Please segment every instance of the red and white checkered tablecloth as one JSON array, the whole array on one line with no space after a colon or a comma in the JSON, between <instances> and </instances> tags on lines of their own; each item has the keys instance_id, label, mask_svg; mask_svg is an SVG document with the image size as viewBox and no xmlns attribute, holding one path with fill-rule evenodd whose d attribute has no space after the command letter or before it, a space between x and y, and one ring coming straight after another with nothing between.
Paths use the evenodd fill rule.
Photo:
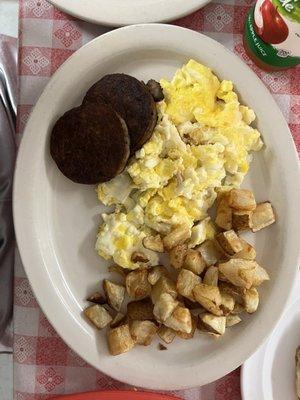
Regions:
<instances>
[{"instance_id":1,"label":"red and white checkered tablecloth","mask_svg":"<svg viewBox=\"0 0 300 400\"><path fill-rule=\"evenodd\" d=\"M37 304L22 266L18 253L16 252L14 327L14 400L34 400L47 399L59 394L93 390L125 388L125 385L106 376L89 366L64 344L47 320ZM75 51L90 40L106 31L107 29L75 19L57 10L45 0L20 0L20 23L19 64L20 86L17 126L17 136L20 138L32 107L52 75L63 62ZM234 52L253 69L268 88L281 109L288 123L299 151L300 149L300 68L283 72L269 73L263 72L251 62L245 53L242 43L242 34L245 17L254 0L214 0L206 7L188 16L174 22L174 24L202 32L222 43ZM204 387L176 392L179 397L188 400L240 400L240 372L237 370L217 381Z\"/></svg>"}]
</instances>

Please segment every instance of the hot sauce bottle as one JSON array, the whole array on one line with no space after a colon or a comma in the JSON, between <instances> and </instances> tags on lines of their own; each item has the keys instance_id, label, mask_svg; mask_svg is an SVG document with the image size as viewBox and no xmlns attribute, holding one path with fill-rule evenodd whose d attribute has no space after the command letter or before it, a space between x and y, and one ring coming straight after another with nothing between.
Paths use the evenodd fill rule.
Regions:
<instances>
[{"instance_id":1,"label":"hot sauce bottle","mask_svg":"<svg viewBox=\"0 0 300 400\"><path fill-rule=\"evenodd\" d=\"M294 67L300 64L300 0L258 0L247 16L244 35L244 46L247 53L252 60L261 68L268 71L273 71L286 69Z\"/></svg>"}]
</instances>

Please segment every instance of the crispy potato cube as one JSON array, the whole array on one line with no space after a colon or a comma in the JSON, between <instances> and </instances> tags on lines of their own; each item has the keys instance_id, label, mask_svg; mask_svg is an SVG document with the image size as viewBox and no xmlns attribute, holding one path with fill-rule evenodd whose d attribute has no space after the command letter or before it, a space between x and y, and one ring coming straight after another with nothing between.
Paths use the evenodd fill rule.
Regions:
<instances>
[{"instance_id":1,"label":"crispy potato cube","mask_svg":"<svg viewBox=\"0 0 300 400\"><path fill-rule=\"evenodd\" d=\"M98 292L95 292L87 298L87 301L97 304L99 304L101 305L106 303L106 300L104 296Z\"/></svg>"},{"instance_id":2,"label":"crispy potato cube","mask_svg":"<svg viewBox=\"0 0 300 400\"><path fill-rule=\"evenodd\" d=\"M199 316L198 325L197 324L198 329L201 333L208 334L210 336L215 337L213 338L217 339L222 335L214 333L211 329L210 331L209 328L204 324L200 318L200 314Z\"/></svg>"},{"instance_id":3,"label":"crispy potato cube","mask_svg":"<svg viewBox=\"0 0 300 400\"><path fill-rule=\"evenodd\" d=\"M136 251L132 253L131 257L131 261L135 263L145 263L149 262L149 258L142 252L138 252Z\"/></svg>"},{"instance_id":4,"label":"crispy potato cube","mask_svg":"<svg viewBox=\"0 0 300 400\"><path fill-rule=\"evenodd\" d=\"M228 294L224 293L221 293L221 303L220 308L223 312L223 315L227 315L233 310L235 305L235 301L233 297Z\"/></svg>"},{"instance_id":5,"label":"crispy potato cube","mask_svg":"<svg viewBox=\"0 0 300 400\"><path fill-rule=\"evenodd\" d=\"M255 260L256 256L256 252L252 245L251 245L246 241L242 238L239 238L242 246L242 250L235 254L232 258L238 258L248 260Z\"/></svg>"},{"instance_id":6,"label":"crispy potato cube","mask_svg":"<svg viewBox=\"0 0 300 400\"><path fill-rule=\"evenodd\" d=\"M213 314L218 316L222 315L222 310L220 309L221 301L222 301L220 292L218 287L204 284L200 283L194 287L193 292L196 301L207 310Z\"/></svg>"},{"instance_id":7,"label":"crispy potato cube","mask_svg":"<svg viewBox=\"0 0 300 400\"><path fill-rule=\"evenodd\" d=\"M148 281L151 285L155 285L160 278L160 277L169 275L168 271L165 266L158 265L156 266L155 266L149 270L148 277Z\"/></svg>"},{"instance_id":8,"label":"crispy potato cube","mask_svg":"<svg viewBox=\"0 0 300 400\"><path fill-rule=\"evenodd\" d=\"M229 192L218 193L216 216L216 217L215 221L216 225L225 230L230 230L232 227L232 210L229 206Z\"/></svg>"},{"instance_id":9,"label":"crispy potato cube","mask_svg":"<svg viewBox=\"0 0 300 400\"><path fill-rule=\"evenodd\" d=\"M203 279L203 283L207 285L216 286L218 286L218 282L219 272L218 268L214 266L210 266L206 271Z\"/></svg>"},{"instance_id":10,"label":"crispy potato cube","mask_svg":"<svg viewBox=\"0 0 300 400\"><path fill-rule=\"evenodd\" d=\"M168 293L174 298L178 297L177 296L176 286L174 282L169 277L163 276L162 276L152 288L151 297L153 303L155 304L163 292L164 293Z\"/></svg>"},{"instance_id":11,"label":"crispy potato cube","mask_svg":"<svg viewBox=\"0 0 300 400\"><path fill-rule=\"evenodd\" d=\"M133 301L128 303L127 308L127 315L130 319L135 320L154 320L153 307L153 305L150 299L143 299L145 300Z\"/></svg>"},{"instance_id":12,"label":"crispy potato cube","mask_svg":"<svg viewBox=\"0 0 300 400\"><path fill-rule=\"evenodd\" d=\"M126 324L128 318L123 313L119 312L115 315L115 316L111 323L110 322L110 327L113 328L114 328L123 324Z\"/></svg>"},{"instance_id":13,"label":"crispy potato cube","mask_svg":"<svg viewBox=\"0 0 300 400\"><path fill-rule=\"evenodd\" d=\"M186 242L191 236L191 229L186 225L180 225L173 230L167 235L163 238L163 243L166 250L169 251L174 247L180 244L182 244Z\"/></svg>"},{"instance_id":14,"label":"crispy potato cube","mask_svg":"<svg viewBox=\"0 0 300 400\"><path fill-rule=\"evenodd\" d=\"M190 310L186 308L181 306L178 306L173 312L171 316L166 320L164 324L168 327L174 329L175 331L179 331L187 333L190 333L192 329L192 323Z\"/></svg>"},{"instance_id":15,"label":"crispy potato cube","mask_svg":"<svg viewBox=\"0 0 300 400\"><path fill-rule=\"evenodd\" d=\"M163 322L169 317L170 317L173 312L178 305L178 301L173 298L169 293L162 293L158 300L157 301L154 305L153 313L155 317L158 322Z\"/></svg>"},{"instance_id":16,"label":"crispy potato cube","mask_svg":"<svg viewBox=\"0 0 300 400\"><path fill-rule=\"evenodd\" d=\"M191 229L191 237L188 242L188 248L194 248L202 243L208 238L214 237L215 232L215 228L213 223L212 222L210 217L207 217L201 221L196 223Z\"/></svg>"},{"instance_id":17,"label":"crispy potato cube","mask_svg":"<svg viewBox=\"0 0 300 400\"><path fill-rule=\"evenodd\" d=\"M129 326L130 328L130 333L133 340L136 344L147 346L150 345L158 329L157 325L153 322L145 320L140 321L138 320L133 320L135 321L131 321Z\"/></svg>"},{"instance_id":18,"label":"crispy potato cube","mask_svg":"<svg viewBox=\"0 0 300 400\"><path fill-rule=\"evenodd\" d=\"M184 268L189 270L194 273L194 274L199 275L202 273L206 266L206 264L200 252L194 249L189 249L186 254L183 265Z\"/></svg>"},{"instance_id":19,"label":"crispy potato cube","mask_svg":"<svg viewBox=\"0 0 300 400\"><path fill-rule=\"evenodd\" d=\"M182 243L184 244L180 244L172 248L169 253L170 260L170 264L173 268L178 269L182 268L184 260L186 256L188 246L186 245L188 244Z\"/></svg>"},{"instance_id":20,"label":"crispy potato cube","mask_svg":"<svg viewBox=\"0 0 300 400\"><path fill-rule=\"evenodd\" d=\"M145 269L140 269L130 272L126 277L126 287L128 295L134 299L139 300L140 300L149 296L151 292L151 286L149 282L148 281L148 271Z\"/></svg>"},{"instance_id":21,"label":"crispy potato cube","mask_svg":"<svg viewBox=\"0 0 300 400\"><path fill-rule=\"evenodd\" d=\"M237 315L227 315L226 320L226 327L230 327L235 325L242 321L242 319Z\"/></svg>"},{"instance_id":22,"label":"crispy potato cube","mask_svg":"<svg viewBox=\"0 0 300 400\"><path fill-rule=\"evenodd\" d=\"M144 238L142 242L144 247L147 249L157 252L164 252L164 249L163 242L159 234L155 235L157 236L148 236Z\"/></svg>"},{"instance_id":23,"label":"crispy potato cube","mask_svg":"<svg viewBox=\"0 0 300 400\"><path fill-rule=\"evenodd\" d=\"M125 287L121 285L117 284L106 279L103 282L103 288L105 293L108 300L109 305L117 311L119 311L122 305L124 299L125 293Z\"/></svg>"},{"instance_id":24,"label":"crispy potato cube","mask_svg":"<svg viewBox=\"0 0 300 400\"><path fill-rule=\"evenodd\" d=\"M219 269L219 273L218 276L219 282L229 282L227 278L226 278L224 274L222 274L222 273Z\"/></svg>"},{"instance_id":25,"label":"crispy potato cube","mask_svg":"<svg viewBox=\"0 0 300 400\"><path fill-rule=\"evenodd\" d=\"M238 252L242 250L242 244L240 243L240 239L237 235L233 230L228 230L230 231L223 232L217 235L216 238L219 244L224 250L224 251L230 255L233 255Z\"/></svg>"},{"instance_id":26,"label":"crispy potato cube","mask_svg":"<svg viewBox=\"0 0 300 400\"><path fill-rule=\"evenodd\" d=\"M250 226L253 232L256 232L274 223L275 221L275 217L274 212L272 206L270 202L267 202L263 203L259 203L256 208L253 212L250 219Z\"/></svg>"},{"instance_id":27,"label":"crispy potato cube","mask_svg":"<svg viewBox=\"0 0 300 400\"><path fill-rule=\"evenodd\" d=\"M243 269L242 270L240 274L240 275L245 282L250 281L252 281L252 286L256 287L261 285L264 281L266 281L270 279L268 274L267 271L256 262L254 261L247 261L254 263L254 267L252 270L247 268Z\"/></svg>"},{"instance_id":28,"label":"crispy potato cube","mask_svg":"<svg viewBox=\"0 0 300 400\"><path fill-rule=\"evenodd\" d=\"M109 324L112 320L112 318L108 311L102 306L98 304L97 304L90 306L83 311L85 315L98 329L102 329Z\"/></svg>"},{"instance_id":29,"label":"crispy potato cube","mask_svg":"<svg viewBox=\"0 0 300 400\"><path fill-rule=\"evenodd\" d=\"M127 324L114 328L108 332L108 342L109 350L111 355L118 355L127 352L133 348L135 343L134 342L130 334L130 332L128 324Z\"/></svg>"},{"instance_id":30,"label":"crispy potato cube","mask_svg":"<svg viewBox=\"0 0 300 400\"><path fill-rule=\"evenodd\" d=\"M224 263L219 264L219 269L232 284L236 286L242 287L248 289L252 286L259 286L263 282L270 279L269 278L268 274L256 261L250 260L236 259L232 259Z\"/></svg>"},{"instance_id":31,"label":"crispy potato cube","mask_svg":"<svg viewBox=\"0 0 300 400\"><path fill-rule=\"evenodd\" d=\"M254 313L257 309L259 304L259 295L257 289L253 287L245 291L244 300L244 307L246 312L252 314L250 313Z\"/></svg>"},{"instance_id":32,"label":"crispy potato cube","mask_svg":"<svg viewBox=\"0 0 300 400\"><path fill-rule=\"evenodd\" d=\"M237 210L242 210L251 211L255 209L256 207L256 202L253 194L250 190L242 189L233 189L230 191L229 200L229 206Z\"/></svg>"},{"instance_id":33,"label":"crispy potato cube","mask_svg":"<svg viewBox=\"0 0 300 400\"><path fill-rule=\"evenodd\" d=\"M189 333L178 331L176 332L177 336L183 339L188 340L193 338L195 333L196 327L197 329L197 317L193 315L191 315L192 327L191 332Z\"/></svg>"},{"instance_id":34,"label":"crispy potato cube","mask_svg":"<svg viewBox=\"0 0 300 400\"><path fill-rule=\"evenodd\" d=\"M244 302L244 297L246 290L245 288L235 286L230 283L226 282L220 282L219 287L222 296L222 294L225 294L230 295L234 300L240 304L243 304Z\"/></svg>"},{"instance_id":35,"label":"crispy potato cube","mask_svg":"<svg viewBox=\"0 0 300 400\"><path fill-rule=\"evenodd\" d=\"M158 331L158 335L165 343L170 344L174 339L176 335L176 333L173 329L169 328L162 324Z\"/></svg>"},{"instance_id":36,"label":"crispy potato cube","mask_svg":"<svg viewBox=\"0 0 300 400\"><path fill-rule=\"evenodd\" d=\"M250 221L252 213L252 211L233 211L232 216L232 226L235 231L239 231L246 230L250 229Z\"/></svg>"},{"instance_id":37,"label":"crispy potato cube","mask_svg":"<svg viewBox=\"0 0 300 400\"><path fill-rule=\"evenodd\" d=\"M207 266L210 266L216 264L219 260L223 260L226 259L226 254L225 256L224 252L217 243L213 240L206 240L205 242L200 245L197 249L199 251L203 258Z\"/></svg>"},{"instance_id":38,"label":"crispy potato cube","mask_svg":"<svg viewBox=\"0 0 300 400\"><path fill-rule=\"evenodd\" d=\"M207 332L212 333L218 335L222 335L225 333L226 323L226 317L222 316L217 316L207 313L200 315L199 318Z\"/></svg>"},{"instance_id":39,"label":"crispy potato cube","mask_svg":"<svg viewBox=\"0 0 300 400\"><path fill-rule=\"evenodd\" d=\"M179 294L185 297L186 297L192 301L196 301L193 294L193 290L195 286L199 283L201 283L201 278L197 275L190 271L185 269L181 269L177 279L177 283L176 287Z\"/></svg>"},{"instance_id":40,"label":"crispy potato cube","mask_svg":"<svg viewBox=\"0 0 300 400\"><path fill-rule=\"evenodd\" d=\"M245 312L244 306L238 303L235 303L234 309L232 310L231 314L233 315L237 315L242 313Z\"/></svg>"}]
</instances>

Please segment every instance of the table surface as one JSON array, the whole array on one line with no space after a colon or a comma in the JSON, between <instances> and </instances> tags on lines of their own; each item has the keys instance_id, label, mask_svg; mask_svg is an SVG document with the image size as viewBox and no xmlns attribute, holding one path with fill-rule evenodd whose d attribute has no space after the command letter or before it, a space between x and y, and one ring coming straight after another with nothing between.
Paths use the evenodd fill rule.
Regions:
<instances>
[{"instance_id":1,"label":"table surface","mask_svg":"<svg viewBox=\"0 0 300 400\"><path fill-rule=\"evenodd\" d=\"M58 394L97 390L127 388L127 386L108 377L88 365L63 343L47 320L37 304L22 266L17 249L16 256L14 315L15 320L14 333L14 399L19 400L40 400L50 398ZM74 19L59 11L44 0L20 0L19 64L20 88L17 124L17 140L19 141L31 110L51 76L70 55L84 44L109 29ZM253 69L270 91L281 109L288 123L299 151L300 149L300 68L283 72L267 73L262 71L251 62L245 53L242 42L243 26L247 13L254 0L222 0L211 2L208 6L173 23L204 33L220 42L233 51L247 64ZM204 387L175 392L175 395L187 400L241 400L240 389L240 371L239 369L215 382Z\"/></svg>"}]
</instances>

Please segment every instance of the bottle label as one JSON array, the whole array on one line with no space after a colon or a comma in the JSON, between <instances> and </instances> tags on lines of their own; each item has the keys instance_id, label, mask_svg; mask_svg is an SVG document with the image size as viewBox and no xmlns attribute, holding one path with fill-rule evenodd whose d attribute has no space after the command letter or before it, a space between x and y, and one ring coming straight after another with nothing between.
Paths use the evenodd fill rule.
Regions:
<instances>
[{"instance_id":1,"label":"bottle label","mask_svg":"<svg viewBox=\"0 0 300 400\"><path fill-rule=\"evenodd\" d=\"M258 0L255 7L249 13L246 21L245 34L245 40L246 44L253 55L264 63L277 68L288 68L300 64L300 0Z\"/></svg>"}]
</instances>

